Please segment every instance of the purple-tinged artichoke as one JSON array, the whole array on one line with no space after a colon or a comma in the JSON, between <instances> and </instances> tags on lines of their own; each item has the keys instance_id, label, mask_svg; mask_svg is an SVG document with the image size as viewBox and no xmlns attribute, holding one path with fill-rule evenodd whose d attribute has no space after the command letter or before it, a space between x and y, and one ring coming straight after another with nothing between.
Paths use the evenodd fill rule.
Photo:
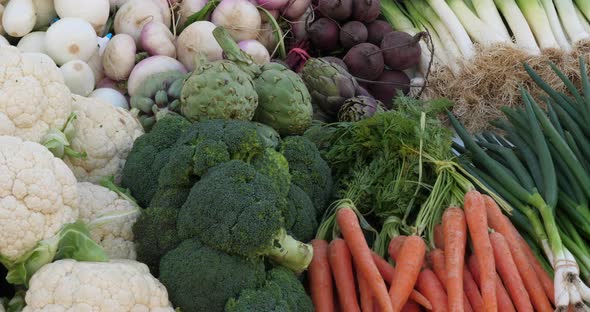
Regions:
<instances>
[{"instance_id":1,"label":"purple-tinged artichoke","mask_svg":"<svg viewBox=\"0 0 590 312\"><path fill-rule=\"evenodd\" d=\"M354 122L371 117L375 114L380 112L384 112L386 108L382 102L372 97L366 96L357 96L346 100L338 113L338 117L339 121L344 122Z\"/></svg>"}]
</instances>

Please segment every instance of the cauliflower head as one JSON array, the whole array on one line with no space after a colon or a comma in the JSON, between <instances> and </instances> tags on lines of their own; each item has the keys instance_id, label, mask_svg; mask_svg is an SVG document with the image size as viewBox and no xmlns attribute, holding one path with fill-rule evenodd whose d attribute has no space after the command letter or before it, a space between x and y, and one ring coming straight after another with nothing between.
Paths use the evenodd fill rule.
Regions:
<instances>
[{"instance_id":1,"label":"cauliflower head","mask_svg":"<svg viewBox=\"0 0 590 312\"><path fill-rule=\"evenodd\" d=\"M111 259L136 259L136 252L133 240L133 233L132 228L140 215L141 211L137 205L121 197L116 193L102 186L86 182L79 182L78 187L80 198L79 219L89 225L91 237L96 242L102 247ZM101 222L101 217L107 217L109 220L105 222Z\"/></svg>"},{"instance_id":2,"label":"cauliflower head","mask_svg":"<svg viewBox=\"0 0 590 312\"><path fill-rule=\"evenodd\" d=\"M0 256L10 261L14 261L35 247L39 241L52 237L66 224L76 221L79 213L78 208L79 198L76 179L71 171L62 160L57 158L45 147L35 142L24 141L20 138L11 136L0 136Z\"/></svg>"},{"instance_id":3,"label":"cauliflower head","mask_svg":"<svg viewBox=\"0 0 590 312\"><path fill-rule=\"evenodd\" d=\"M0 135L16 136L29 141L40 142L49 129L61 129L65 124L72 110L72 104L71 93L65 84L62 73L53 61L46 55L38 53L23 53L14 46L0 46Z\"/></svg>"},{"instance_id":4,"label":"cauliflower head","mask_svg":"<svg viewBox=\"0 0 590 312\"><path fill-rule=\"evenodd\" d=\"M142 126L134 116L123 108L115 107L98 98L88 98L72 94L74 111L77 117L73 122L74 132L73 137L70 143L72 149L86 153L86 158L77 158L66 155L63 160L72 170L78 181L97 183L104 177L114 176L118 183L128 154L131 149L136 138L144 133Z\"/></svg>"},{"instance_id":5,"label":"cauliflower head","mask_svg":"<svg viewBox=\"0 0 590 312\"><path fill-rule=\"evenodd\" d=\"M173 312L174 310L169 302L166 288L155 278L151 275L146 265L132 260L112 260L108 262L79 262L69 259L57 261L46 265L33 275L25 299L27 305L22 312L108 312L119 311L142 312Z\"/></svg>"}]
</instances>

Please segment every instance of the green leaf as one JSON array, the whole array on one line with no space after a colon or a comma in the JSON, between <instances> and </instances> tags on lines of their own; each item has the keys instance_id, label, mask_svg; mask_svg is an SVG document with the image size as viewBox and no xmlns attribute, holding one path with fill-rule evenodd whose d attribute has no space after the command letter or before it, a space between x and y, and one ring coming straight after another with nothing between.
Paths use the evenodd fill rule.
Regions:
<instances>
[{"instance_id":1,"label":"green leaf","mask_svg":"<svg viewBox=\"0 0 590 312\"><path fill-rule=\"evenodd\" d=\"M110 260L102 248L102 247L92 240L88 229L84 223L80 222L75 222L65 226L60 233L59 247L56 255L56 259L73 259L78 261L82 261L105 262Z\"/></svg>"},{"instance_id":2,"label":"green leaf","mask_svg":"<svg viewBox=\"0 0 590 312\"><path fill-rule=\"evenodd\" d=\"M178 34L179 34L191 24L198 21L202 21L207 20L207 16L211 13L220 2L220 0L211 0L199 11L195 13L188 17L187 21L185 23L179 30Z\"/></svg>"}]
</instances>

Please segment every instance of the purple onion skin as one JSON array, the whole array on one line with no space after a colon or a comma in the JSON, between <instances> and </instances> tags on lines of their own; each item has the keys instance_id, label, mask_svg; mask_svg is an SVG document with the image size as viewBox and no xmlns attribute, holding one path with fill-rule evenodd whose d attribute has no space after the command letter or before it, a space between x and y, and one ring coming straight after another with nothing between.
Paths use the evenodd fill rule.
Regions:
<instances>
[{"instance_id":1,"label":"purple onion skin","mask_svg":"<svg viewBox=\"0 0 590 312\"><path fill-rule=\"evenodd\" d=\"M380 16L381 12L380 0L353 0L352 11L352 19L358 21L365 23L369 23L374 21Z\"/></svg>"},{"instance_id":2,"label":"purple onion skin","mask_svg":"<svg viewBox=\"0 0 590 312\"><path fill-rule=\"evenodd\" d=\"M332 51L338 49L339 45L339 27L337 23L332 20L323 16L322 18L317 19L314 23L309 26L308 31L309 38L314 47L324 51Z\"/></svg>"},{"instance_id":3,"label":"purple onion skin","mask_svg":"<svg viewBox=\"0 0 590 312\"><path fill-rule=\"evenodd\" d=\"M384 36L380 46L383 51L383 55L385 63L388 67L394 70L404 70L418 65L420 61L421 51L419 41L414 37L404 32L395 31L389 33Z\"/></svg>"},{"instance_id":4,"label":"purple onion skin","mask_svg":"<svg viewBox=\"0 0 590 312\"><path fill-rule=\"evenodd\" d=\"M356 21L350 21L341 26L340 32L340 43L343 48L348 49L358 44L366 42L368 37L368 31L366 27L363 23Z\"/></svg>"},{"instance_id":5,"label":"purple onion skin","mask_svg":"<svg viewBox=\"0 0 590 312\"><path fill-rule=\"evenodd\" d=\"M410 78L402 71L392 71L386 70L375 80L378 82L385 82L389 84L371 83L369 86L369 90L374 97L379 100L389 109L392 109L393 101L398 95L398 91L402 91L405 96L410 92Z\"/></svg>"},{"instance_id":6,"label":"purple onion skin","mask_svg":"<svg viewBox=\"0 0 590 312\"><path fill-rule=\"evenodd\" d=\"M384 36L388 33L393 32L393 28L387 21L381 20L377 20L366 25L368 31L368 35L367 42L380 46Z\"/></svg>"},{"instance_id":7,"label":"purple onion skin","mask_svg":"<svg viewBox=\"0 0 590 312\"><path fill-rule=\"evenodd\" d=\"M378 46L370 43L361 43L351 48L344 57L343 60L348 67L349 73L358 78L369 80L377 79L383 72L385 66L383 56Z\"/></svg>"},{"instance_id":8,"label":"purple onion skin","mask_svg":"<svg viewBox=\"0 0 590 312\"><path fill-rule=\"evenodd\" d=\"M318 9L322 15L330 18L337 21L344 21L350 18L353 13L353 1L359 1L357 0L318 0Z\"/></svg>"}]
</instances>

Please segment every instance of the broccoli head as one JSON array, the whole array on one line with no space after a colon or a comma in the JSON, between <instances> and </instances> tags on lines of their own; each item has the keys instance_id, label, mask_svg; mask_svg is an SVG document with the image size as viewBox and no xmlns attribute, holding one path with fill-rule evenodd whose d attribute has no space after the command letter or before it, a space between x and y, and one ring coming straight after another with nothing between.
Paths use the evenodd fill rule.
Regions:
<instances>
[{"instance_id":1,"label":"broccoli head","mask_svg":"<svg viewBox=\"0 0 590 312\"><path fill-rule=\"evenodd\" d=\"M267 279L264 286L258 289L247 289L242 291L238 298L233 298L228 301L225 308L225 312L244 312L248 311L267 312L275 311L276 312L310 312L314 311L313 303L302 285L293 273L285 269L279 267L267 272Z\"/></svg>"},{"instance_id":2,"label":"broccoli head","mask_svg":"<svg viewBox=\"0 0 590 312\"><path fill-rule=\"evenodd\" d=\"M288 233L294 237L294 238L304 242L308 242L312 240L315 235L318 225L315 208L310 198L301 188L294 184L292 184L287 198L288 202L288 210L290 213L291 218L287 224Z\"/></svg>"},{"instance_id":3,"label":"broccoli head","mask_svg":"<svg viewBox=\"0 0 590 312\"><path fill-rule=\"evenodd\" d=\"M251 162L251 163L258 172L270 177L274 180L274 184L280 195L285 198L289 192L291 181L291 176L289 170L289 165L286 159L282 154L271 148L266 148L262 154L255 157Z\"/></svg>"},{"instance_id":4,"label":"broccoli head","mask_svg":"<svg viewBox=\"0 0 590 312\"><path fill-rule=\"evenodd\" d=\"M273 186L274 182L272 178L260 173L252 166L240 160L232 160L212 168L193 186L186 201L180 210L177 222L178 235L183 239L195 237L211 247L226 252L252 258L254 257L267 256L282 265L299 272L305 270L311 261L312 253L311 246L301 243L286 233L282 208L284 199Z\"/></svg>"},{"instance_id":5,"label":"broccoli head","mask_svg":"<svg viewBox=\"0 0 590 312\"><path fill-rule=\"evenodd\" d=\"M284 139L280 147L280 151L284 155L288 162L291 175L291 181L302 189L311 199L316 209L317 216L321 217L327 207L331 198L333 182L330 168L325 160L321 157L320 153L315 144L305 137L299 136L292 136Z\"/></svg>"},{"instance_id":6,"label":"broccoli head","mask_svg":"<svg viewBox=\"0 0 590 312\"><path fill-rule=\"evenodd\" d=\"M211 248L195 239L190 239L184 241L174 249L170 251L161 259L159 280L164 284L168 291L170 299L174 305L184 311L222 311L230 298L235 297L244 289L255 289L264 285L265 277L264 265L260 259L248 259L243 257L230 255Z\"/></svg>"}]
</instances>

